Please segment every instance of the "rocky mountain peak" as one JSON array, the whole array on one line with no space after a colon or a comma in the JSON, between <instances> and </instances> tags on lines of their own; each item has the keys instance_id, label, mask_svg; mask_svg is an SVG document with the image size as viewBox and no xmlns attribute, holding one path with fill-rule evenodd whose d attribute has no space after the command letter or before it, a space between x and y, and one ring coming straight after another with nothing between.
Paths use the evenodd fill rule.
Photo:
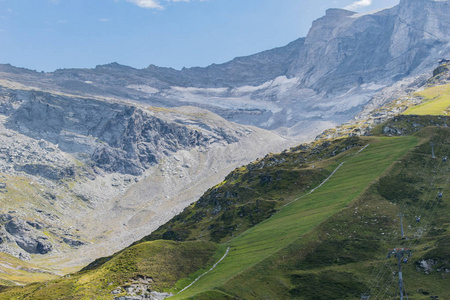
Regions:
<instances>
[{"instance_id":1,"label":"rocky mountain peak","mask_svg":"<svg viewBox=\"0 0 450 300\"><path fill-rule=\"evenodd\" d=\"M348 18L356 13L342 9L327 9L325 16L314 21L311 28L308 33L305 42L306 45L314 44L317 40L325 41L329 41L329 39L334 37L340 31L347 27L352 23L353 23L354 19Z\"/></svg>"},{"instance_id":2,"label":"rocky mountain peak","mask_svg":"<svg viewBox=\"0 0 450 300\"><path fill-rule=\"evenodd\" d=\"M339 18L351 16L357 13L355 13L355 12L343 9L337 8L331 8L326 10L325 15L326 18Z\"/></svg>"},{"instance_id":3,"label":"rocky mountain peak","mask_svg":"<svg viewBox=\"0 0 450 300\"><path fill-rule=\"evenodd\" d=\"M386 84L413 74L417 74L427 69L431 71L438 54L444 52L449 53L449 25L446 21L449 14L448 1L419 0L421 1L404 0L398 6L384 10L366 14L357 14L348 11L336 9L328 10L325 16L315 21L305 40L305 45L296 61L291 65L290 76L302 78L302 82L305 86L320 90L324 89L331 94L349 89L365 83L377 81Z\"/></svg>"},{"instance_id":4,"label":"rocky mountain peak","mask_svg":"<svg viewBox=\"0 0 450 300\"><path fill-rule=\"evenodd\" d=\"M105 70L126 71L137 70L129 66L123 65L120 64L116 62L113 62L108 64L102 65L97 65L95 68L95 70L102 71L100 70Z\"/></svg>"}]
</instances>

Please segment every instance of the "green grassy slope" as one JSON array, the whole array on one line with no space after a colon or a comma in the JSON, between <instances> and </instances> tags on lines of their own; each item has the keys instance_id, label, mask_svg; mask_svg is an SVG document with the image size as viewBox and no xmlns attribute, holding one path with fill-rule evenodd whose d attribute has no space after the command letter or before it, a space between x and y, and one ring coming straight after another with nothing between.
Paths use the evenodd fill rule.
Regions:
<instances>
[{"instance_id":1,"label":"green grassy slope","mask_svg":"<svg viewBox=\"0 0 450 300\"><path fill-rule=\"evenodd\" d=\"M203 239L223 243L234 237L271 216L281 207L320 183L327 177L335 167L332 161L323 161L324 159L343 154L352 149L364 145L365 141L358 138L349 138L320 143L311 147L306 145L300 146L276 155L270 154L256 162L237 169L227 176L224 181L206 192L196 203L186 209L181 213L142 241L162 239L179 240L188 240Z\"/></svg>"},{"instance_id":2,"label":"green grassy slope","mask_svg":"<svg viewBox=\"0 0 450 300\"><path fill-rule=\"evenodd\" d=\"M404 277L410 299L425 299L431 295L439 295L443 300L450 284L445 274L446 269L450 270L449 235L448 177L450 168L440 159L431 159L429 142L434 141L436 154L439 158L450 151L449 128L428 127L413 135L397 137L379 136L343 139L294 148L281 154L267 156L255 163L236 170L222 183L208 191L201 200L139 243L108 258L98 260L80 272L43 284L38 283L21 288L9 288L0 293L0 299L111 299L125 294L124 288L141 278L151 278L150 290L155 291L168 291L176 293L212 266L230 246L230 253L215 269L199 279L189 289L169 299L357 299L363 291L382 299L395 293L392 272L396 268L394 260L385 260L387 249L398 246L414 248L414 257L405 267ZM412 123L437 124L438 119L413 117L414 122L409 122L406 116L397 122L388 123L390 127L409 128L414 132ZM400 239L397 214L401 211L405 213L404 224L408 239ZM228 231L217 241L213 231L232 223L234 230ZM310 194L306 193L318 185L343 162L341 166L327 182ZM433 263L428 276L420 265L421 260ZM417 212L423 217L419 227L413 220ZM270 206L254 206L258 201L273 202ZM435 196L440 187L445 193L441 200ZM110 293L118 287L122 287L120 295ZM248 206L252 208L242 215L242 209ZM416 232L421 232L420 239L414 238ZM368 143L367 148L358 153Z\"/></svg>"},{"instance_id":3,"label":"green grassy slope","mask_svg":"<svg viewBox=\"0 0 450 300\"><path fill-rule=\"evenodd\" d=\"M450 192L448 188L449 167L439 159L431 159L429 143L423 143L418 147L413 149L392 165L384 175L372 184L354 201L310 232L268 258L234 277L218 288L228 294L244 299L359 299L362 292L368 292L375 299L385 299L394 297L396 283L392 275L396 268L396 260L386 260L387 249L395 247L407 247L413 249L413 257L408 264L404 265L404 280L410 299L430 299L430 295L438 296L442 299L449 299L448 295L450 282L445 270L450 270L450 236L448 231L450 222L450 209L447 196L439 199L437 192L441 188L446 193ZM434 132L427 130L422 133L423 142L432 137L434 142L441 145L436 150L437 156L450 152L449 141L450 130L446 129ZM400 211L405 214L404 223L407 239L401 239L399 232L399 221L397 215ZM418 263L425 260L433 262L432 270L427 275ZM413 219L419 212L423 219L418 225ZM414 236L417 232L422 232L421 236Z\"/></svg>"},{"instance_id":4,"label":"green grassy slope","mask_svg":"<svg viewBox=\"0 0 450 300\"><path fill-rule=\"evenodd\" d=\"M112 299L116 296L126 295L122 288L120 293L115 296L110 293L118 287L125 287L144 279L150 282L151 289L159 291L173 287L178 280L196 272L203 272L202 267L212 263L216 260L215 253L221 254L217 245L210 242L198 241L180 243L171 241L152 241L133 246L122 251L103 264L77 273L42 284L38 283L19 288L6 288L0 295L0 299L40 299L44 300L57 299Z\"/></svg>"},{"instance_id":5,"label":"green grassy slope","mask_svg":"<svg viewBox=\"0 0 450 300\"><path fill-rule=\"evenodd\" d=\"M36 282L42 282L57 278L58 276L48 271L42 270L31 264L4 253L0 253L0 285L7 286L14 286L18 284L22 285L31 283Z\"/></svg>"},{"instance_id":6,"label":"green grassy slope","mask_svg":"<svg viewBox=\"0 0 450 300\"><path fill-rule=\"evenodd\" d=\"M420 92L416 93L416 95L424 98L424 102L421 104L410 108L403 113L406 115L447 115L450 111L450 84L447 84L428 88Z\"/></svg>"},{"instance_id":7,"label":"green grassy slope","mask_svg":"<svg viewBox=\"0 0 450 300\"><path fill-rule=\"evenodd\" d=\"M227 244L231 247L230 253L220 265L212 272L197 282L189 289L172 299L183 299L216 288L228 290L222 286L235 277L294 242L331 216L335 214L347 205L364 191L370 183L379 177L388 167L417 143L417 139L413 137L391 138L378 138L366 138L370 146L359 154L340 158L332 166L337 166L342 160L346 161L342 167L321 187L311 194L281 209L279 213L245 232ZM242 291L231 293L241 298ZM259 289L250 288L252 292Z\"/></svg>"}]
</instances>

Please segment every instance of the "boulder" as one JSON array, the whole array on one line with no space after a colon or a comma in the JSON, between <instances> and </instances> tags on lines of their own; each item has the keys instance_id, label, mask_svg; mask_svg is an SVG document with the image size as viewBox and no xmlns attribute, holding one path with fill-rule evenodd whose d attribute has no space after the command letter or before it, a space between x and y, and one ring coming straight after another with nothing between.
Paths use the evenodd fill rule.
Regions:
<instances>
[{"instance_id":1,"label":"boulder","mask_svg":"<svg viewBox=\"0 0 450 300\"><path fill-rule=\"evenodd\" d=\"M12 219L4 226L7 232L12 235L17 245L28 253L31 254L46 254L52 250L52 246L47 237L38 236L27 223L21 220L17 219Z\"/></svg>"}]
</instances>

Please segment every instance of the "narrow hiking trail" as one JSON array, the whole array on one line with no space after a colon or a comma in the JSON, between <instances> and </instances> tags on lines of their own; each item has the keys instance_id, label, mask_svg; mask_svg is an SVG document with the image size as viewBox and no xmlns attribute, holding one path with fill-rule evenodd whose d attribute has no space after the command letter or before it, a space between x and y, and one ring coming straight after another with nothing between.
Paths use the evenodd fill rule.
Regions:
<instances>
[{"instance_id":1,"label":"narrow hiking trail","mask_svg":"<svg viewBox=\"0 0 450 300\"><path fill-rule=\"evenodd\" d=\"M218 264L227 256L230 250L230 247L228 247L225 253L222 258L213 265L209 270L197 277L194 281L177 293L178 294L184 291L190 287L201 278L210 272L214 269L215 269Z\"/></svg>"},{"instance_id":2,"label":"narrow hiking trail","mask_svg":"<svg viewBox=\"0 0 450 300\"><path fill-rule=\"evenodd\" d=\"M316 187L310 190L311 191L303 195L284 205L283 207L287 206L294 202L307 196L311 194L316 190L322 186L324 184L336 173L339 168L341 168L344 163L346 163L346 161L344 161L336 167L330 175ZM361 152L369 146L371 144L367 144L356 153L355 155L359 154Z\"/></svg>"},{"instance_id":3,"label":"narrow hiking trail","mask_svg":"<svg viewBox=\"0 0 450 300\"><path fill-rule=\"evenodd\" d=\"M294 202L311 194L326 183L346 162L347 161L344 161L337 166L327 178L322 181L319 185L312 189L307 193L282 206L283 207L285 207ZM221 259L212 266L212 268L199 276L191 283L176 294L177 295L183 292L189 288L194 284L201 278L203 277L216 268L216 267L228 254L230 250L230 247L228 247L225 254L224 255ZM371 144L367 144L357 152L354 155L358 154L368 147ZM230 242L234 240L235 238L230 241Z\"/></svg>"}]
</instances>

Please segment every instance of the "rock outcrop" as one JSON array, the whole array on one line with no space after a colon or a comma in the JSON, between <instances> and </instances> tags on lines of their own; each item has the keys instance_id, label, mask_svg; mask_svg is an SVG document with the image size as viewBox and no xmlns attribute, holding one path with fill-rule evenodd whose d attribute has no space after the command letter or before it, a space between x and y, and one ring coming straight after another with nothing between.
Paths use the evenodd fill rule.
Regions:
<instances>
[{"instance_id":1,"label":"rock outcrop","mask_svg":"<svg viewBox=\"0 0 450 300\"><path fill-rule=\"evenodd\" d=\"M77 158L82 159L88 154L94 166L108 172L118 172L123 174L140 175L151 166L156 164L163 157L181 150L187 150L197 147L204 147L216 143L234 143L247 133L240 131L234 132L208 124L204 124L201 120L185 121L181 115L174 113L159 114L144 108L139 108L128 104L112 103L91 99L65 97L37 91L31 91L26 95L22 95L23 99L18 107L8 109L8 119L6 127L36 140L44 140L56 145L61 151L74 154ZM57 180L75 175L75 169L68 167L58 168L41 164L15 165L16 170L43 177L52 180ZM2 107L11 107L11 102L4 101ZM18 96L13 94L11 100Z\"/></svg>"},{"instance_id":2,"label":"rock outcrop","mask_svg":"<svg viewBox=\"0 0 450 300\"><path fill-rule=\"evenodd\" d=\"M13 219L8 221L5 225L6 232L10 234L14 239L18 246L30 254L46 254L52 250L52 245L48 242L48 238L44 236L36 236L34 230L31 229L29 225L22 221L17 219Z\"/></svg>"}]
</instances>

